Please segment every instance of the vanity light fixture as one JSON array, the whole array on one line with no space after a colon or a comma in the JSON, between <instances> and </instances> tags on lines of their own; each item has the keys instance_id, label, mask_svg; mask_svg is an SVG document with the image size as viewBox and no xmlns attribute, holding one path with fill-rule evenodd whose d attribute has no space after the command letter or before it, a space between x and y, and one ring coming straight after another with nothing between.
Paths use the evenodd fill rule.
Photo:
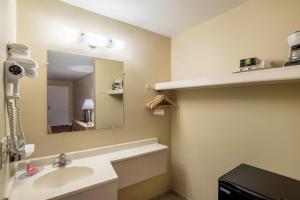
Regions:
<instances>
[{"instance_id":1,"label":"vanity light fixture","mask_svg":"<svg viewBox=\"0 0 300 200\"><path fill-rule=\"evenodd\" d=\"M63 27L62 28L64 41L72 41L85 42L92 48L100 47L109 48L116 50L121 50L125 48L125 41L117 39L111 38L101 35L89 32L87 32L85 33L78 30L70 27L65 26Z\"/></svg>"},{"instance_id":2,"label":"vanity light fixture","mask_svg":"<svg viewBox=\"0 0 300 200\"><path fill-rule=\"evenodd\" d=\"M86 42L90 45L91 48L102 47L107 47L109 43L109 39L107 37L100 35L92 33L87 33L85 34L86 38Z\"/></svg>"},{"instance_id":3,"label":"vanity light fixture","mask_svg":"<svg viewBox=\"0 0 300 200\"><path fill-rule=\"evenodd\" d=\"M121 50L125 48L125 41L120 40L116 39L111 39L110 42L110 48L117 50Z\"/></svg>"},{"instance_id":4,"label":"vanity light fixture","mask_svg":"<svg viewBox=\"0 0 300 200\"><path fill-rule=\"evenodd\" d=\"M63 26L62 29L62 36L64 41L72 42L77 41L81 41L82 37L82 33L78 30L67 26Z\"/></svg>"}]
</instances>

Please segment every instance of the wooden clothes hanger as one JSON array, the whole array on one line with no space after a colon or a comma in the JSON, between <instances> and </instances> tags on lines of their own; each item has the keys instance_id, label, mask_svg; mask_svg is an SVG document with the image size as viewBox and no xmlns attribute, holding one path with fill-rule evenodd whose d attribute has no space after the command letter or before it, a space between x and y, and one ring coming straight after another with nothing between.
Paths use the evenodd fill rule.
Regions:
<instances>
[{"instance_id":1,"label":"wooden clothes hanger","mask_svg":"<svg viewBox=\"0 0 300 200\"><path fill-rule=\"evenodd\" d=\"M156 108L169 107L175 107L175 104L169 99L168 98L166 95L157 95L155 98L147 103L146 106L149 110L152 110Z\"/></svg>"}]
</instances>

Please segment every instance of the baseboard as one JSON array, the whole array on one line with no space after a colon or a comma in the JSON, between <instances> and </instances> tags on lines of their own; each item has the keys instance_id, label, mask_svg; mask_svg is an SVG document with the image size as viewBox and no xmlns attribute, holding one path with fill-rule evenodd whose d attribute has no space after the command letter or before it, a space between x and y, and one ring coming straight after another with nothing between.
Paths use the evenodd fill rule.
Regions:
<instances>
[{"instance_id":1,"label":"baseboard","mask_svg":"<svg viewBox=\"0 0 300 200\"><path fill-rule=\"evenodd\" d=\"M164 192L148 200L160 200L166 197L173 192L171 191L173 190L168 190Z\"/></svg>"},{"instance_id":2,"label":"baseboard","mask_svg":"<svg viewBox=\"0 0 300 200\"><path fill-rule=\"evenodd\" d=\"M178 198L181 200L192 200L181 193L173 189L172 188L171 193L172 193Z\"/></svg>"},{"instance_id":3,"label":"baseboard","mask_svg":"<svg viewBox=\"0 0 300 200\"><path fill-rule=\"evenodd\" d=\"M161 200L171 194L172 194L178 198L178 199L183 200L192 200L181 193L174 190L175 189L169 189L171 190L167 190L167 191L160 194L155 197L154 197L148 200Z\"/></svg>"}]
</instances>

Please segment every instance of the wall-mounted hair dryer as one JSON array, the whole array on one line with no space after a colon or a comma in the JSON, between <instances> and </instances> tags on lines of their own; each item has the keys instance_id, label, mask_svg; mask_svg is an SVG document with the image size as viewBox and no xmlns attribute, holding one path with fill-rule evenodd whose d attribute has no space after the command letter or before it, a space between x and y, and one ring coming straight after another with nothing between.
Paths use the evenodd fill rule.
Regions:
<instances>
[{"instance_id":1,"label":"wall-mounted hair dryer","mask_svg":"<svg viewBox=\"0 0 300 200\"><path fill-rule=\"evenodd\" d=\"M8 61L5 61L4 65L5 71L5 95L7 106L7 110L9 122L9 127L10 131L9 142L8 141L10 151L19 155L25 153L26 156L29 156L34 151L32 147L28 148L29 146L26 147L24 132L22 126L21 119L20 110L17 106L17 101L20 97L19 86L19 81L23 76L27 76L31 78L37 77L38 73L38 64L34 60L30 59L30 53L29 48L25 45L14 43L8 45Z\"/></svg>"}]
</instances>

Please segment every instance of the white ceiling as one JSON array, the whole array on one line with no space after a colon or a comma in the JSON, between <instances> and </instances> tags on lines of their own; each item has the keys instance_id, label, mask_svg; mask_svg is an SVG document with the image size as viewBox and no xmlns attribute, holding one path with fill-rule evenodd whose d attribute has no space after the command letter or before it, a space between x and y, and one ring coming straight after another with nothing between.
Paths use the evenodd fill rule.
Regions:
<instances>
[{"instance_id":1,"label":"white ceiling","mask_svg":"<svg viewBox=\"0 0 300 200\"><path fill-rule=\"evenodd\" d=\"M248 0L61 0L72 5L83 8L114 19L121 21L164 35L172 37L177 34L187 30L216 16L224 13L247 2Z\"/></svg>"},{"instance_id":2,"label":"white ceiling","mask_svg":"<svg viewBox=\"0 0 300 200\"><path fill-rule=\"evenodd\" d=\"M75 54L71 54L62 52L48 50L48 80L67 81L72 81L77 80L91 73L93 73L94 59L95 58Z\"/></svg>"}]
</instances>

